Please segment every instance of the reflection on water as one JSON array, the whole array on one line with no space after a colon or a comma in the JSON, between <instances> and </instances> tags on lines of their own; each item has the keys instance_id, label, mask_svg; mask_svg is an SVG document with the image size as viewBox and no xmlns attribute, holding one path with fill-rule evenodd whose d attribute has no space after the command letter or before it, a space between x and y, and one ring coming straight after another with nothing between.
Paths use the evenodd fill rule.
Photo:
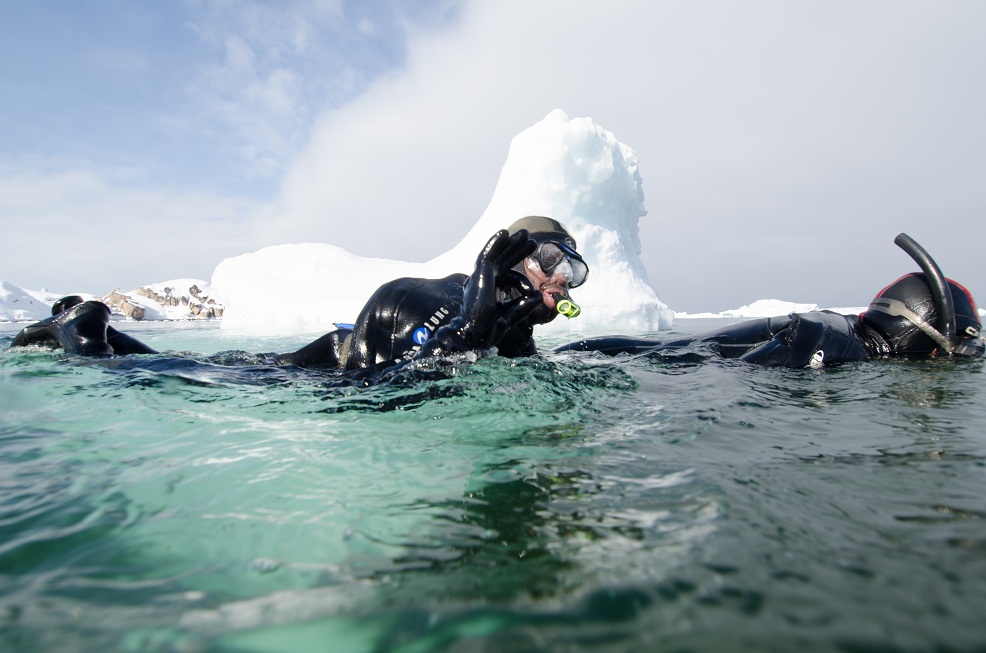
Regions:
<instances>
[{"instance_id":1,"label":"reflection on water","mask_svg":"<svg viewBox=\"0 0 986 653\"><path fill-rule=\"evenodd\" d=\"M194 348L170 331L170 350L207 350L209 357L181 355L90 362L42 352L0 352L0 648L15 651L100 651L787 650L975 650L986 638L979 613L986 600L982 483L986 446L982 361L877 362L816 371L769 370L686 351L672 357L609 359L567 355L519 361L487 359L434 373L424 369L373 388L339 386L330 375L264 366L263 358L233 351L276 351L281 343L241 343L213 333L189 332Z\"/></svg>"}]
</instances>

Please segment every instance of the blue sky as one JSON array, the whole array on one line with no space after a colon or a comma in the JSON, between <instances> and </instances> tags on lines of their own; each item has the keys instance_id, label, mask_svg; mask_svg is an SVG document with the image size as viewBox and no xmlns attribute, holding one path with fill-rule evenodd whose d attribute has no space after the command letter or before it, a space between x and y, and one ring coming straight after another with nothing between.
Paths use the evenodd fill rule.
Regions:
<instances>
[{"instance_id":1,"label":"blue sky","mask_svg":"<svg viewBox=\"0 0 986 653\"><path fill-rule=\"evenodd\" d=\"M725 310L765 297L832 305L865 304L881 286L914 267L891 241L902 230L926 245L948 273L979 293L986 292L977 239L986 203L985 3L842 0L822 3L629 0L274 2L235 0L155 2L67 1L0 2L0 212L6 236L0 243L0 277L23 287L100 293L185 276L207 279L221 258L284 242L328 242L364 255L424 261L453 246L485 210L512 137L556 108L592 118L638 152L649 214L641 222L642 258L661 297L677 311Z\"/></svg>"},{"instance_id":2,"label":"blue sky","mask_svg":"<svg viewBox=\"0 0 986 653\"><path fill-rule=\"evenodd\" d=\"M242 194L262 200L272 195L289 159L306 143L315 115L353 100L376 77L402 64L406 54L406 29L435 27L454 21L455 9L436 1L394 2L150 2L81 0L3 3L2 9L2 54L4 154L114 165L145 173L156 183L210 192Z\"/></svg>"}]
</instances>

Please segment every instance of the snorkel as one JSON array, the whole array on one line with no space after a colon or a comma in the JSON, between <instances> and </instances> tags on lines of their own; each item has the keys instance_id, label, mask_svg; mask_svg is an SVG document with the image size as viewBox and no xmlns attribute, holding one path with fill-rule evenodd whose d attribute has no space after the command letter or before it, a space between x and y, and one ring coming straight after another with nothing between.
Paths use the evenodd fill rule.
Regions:
<instances>
[{"instance_id":1,"label":"snorkel","mask_svg":"<svg viewBox=\"0 0 986 653\"><path fill-rule=\"evenodd\" d=\"M893 242L906 252L919 266L924 273L932 294L938 316L937 330L944 338L947 344L946 348L949 353L953 352L956 343L955 332L956 321L954 308L950 291L945 277L937 264L924 248L919 245L913 238L904 233L900 233Z\"/></svg>"},{"instance_id":2,"label":"snorkel","mask_svg":"<svg viewBox=\"0 0 986 653\"><path fill-rule=\"evenodd\" d=\"M567 295L562 294L560 295L556 295L556 303L555 308L558 313L570 319L578 316L581 312L581 308Z\"/></svg>"}]
</instances>

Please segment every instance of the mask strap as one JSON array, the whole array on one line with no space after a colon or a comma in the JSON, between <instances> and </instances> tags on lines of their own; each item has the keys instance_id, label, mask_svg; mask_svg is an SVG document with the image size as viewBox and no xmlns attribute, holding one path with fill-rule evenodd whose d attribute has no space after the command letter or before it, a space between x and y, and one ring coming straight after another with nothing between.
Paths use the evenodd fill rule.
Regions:
<instances>
[{"instance_id":1,"label":"mask strap","mask_svg":"<svg viewBox=\"0 0 986 653\"><path fill-rule=\"evenodd\" d=\"M868 306L872 310L896 317L903 317L924 333L950 355L954 352L955 346L943 334L914 312L907 308L906 304L899 300L881 297L876 299Z\"/></svg>"}]
</instances>

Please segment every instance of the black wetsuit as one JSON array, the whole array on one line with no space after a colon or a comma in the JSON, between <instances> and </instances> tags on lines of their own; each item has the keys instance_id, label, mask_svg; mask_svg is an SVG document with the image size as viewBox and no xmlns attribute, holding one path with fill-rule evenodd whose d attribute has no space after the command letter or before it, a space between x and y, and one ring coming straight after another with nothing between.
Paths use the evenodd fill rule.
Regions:
<instances>
[{"instance_id":1,"label":"black wetsuit","mask_svg":"<svg viewBox=\"0 0 986 653\"><path fill-rule=\"evenodd\" d=\"M454 274L442 279L402 278L383 284L363 307L352 329L342 329L329 333L296 352L277 356L277 362L309 367L318 366L348 370L377 370L404 363L416 357L494 349L505 358L530 355L536 352L533 336L533 325L547 322L557 316L543 304L541 292L522 274L513 268L536 250L536 244L523 229L511 235L502 229L490 239L477 257L475 268L471 275Z\"/></svg>"},{"instance_id":2,"label":"black wetsuit","mask_svg":"<svg viewBox=\"0 0 986 653\"><path fill-rule=\"evenodd\" d=\"M350 371L363 370L376 371L403 364L417 357L473 351L494 350L507 358L534 354L533 326L553 319L557 314L544 305L541 292L521 273L512 269L537 247L524 230L511 235L501 229L482 249L472 275L454 274L442 279L402 278L383 284L366 303L352 328L342 328L325 335L294 353L269 355L268 359L277 364L329 368ZM67 353L103 355L157 352L142 343L109 327L110 312L105 304L72 296L55 304L56 316L29 326L14 338L13 346L33 344L64 349Z\"/></svg>"},{"instance_id":3,"label":"black wetsuit","mask_svg":"<svg viewBox=\"0 0 986 653\"><path fill-rule=\"evenodd\" d=\"M323 336L295 352L273 356L276 363L350 370L383 368L412 359L441 327L450 327L461 316L466 274L454 274L442 279L402 278L383 284L371 297L361 311L352 328L340 328ZM90 301L72 307L60 314L28 326L15 336L11 346L33 345L64 349L68 353L95 355L157 353L152 348L109 326L110 310L100 302ZM536 316L531 314L528 319L513 323L496 344L497 353L507 358L536 354L533 332ZM498 291L501 302L510 299L511 292Z\"/></svg>"},{"instance_id":4,"label":"black wetsuit","mask_svg":"<svg viewBox=\"0 0 986 653\"><path fill-rule=\"evenodd\" d=\"M325 367L353 370L387 367L414 358L424 346L434 345L434 339L440 328L455 329L456 318L461 318L465 284L469 278L464 274L454 274L442 279L402 278L383 284L371 297L361 311L352 329L342 328L327 334L295 352L277 356L277 362L309 367ZM505 358L531 355L537 352L533 337L533 325L544 320L543 312L534 312L526 319L514 322L496 344L497 353ZM501 304L512 299L514 292L498 290L498 299Z\"/></svg>"},{"instance_id":5,"label":"black wetsuit","mask_svg":"<svg viewBox=\"0 0 986 653\"><path fill-rule=\"evenodd\" d=\"M453 274L441 279L396 279L380 286L362 309L352 329L338 329L292 353L269 355L273 363L347 370L378 370L404 363L416 357L495 349L501 356L512 357L534 354L534 325L550 321L557 315L543 304L541 292L515 267L538 248L523 228L511 235L503 228L489 239L477 257L472 275ZM11 346L34 345L63 348L67 353L99 356L156 353L151 348L109 326L110 310L103 302L87 301L75 295L63 298L52 306L52 317L29 326L16 336Z\"/></svg>"},{"instance_id":6,"label":"black wetsuit","mask_svg":"<svg viewBox=\"0 0 986 653\"><path fill-rule=\"evenodd\" d=\"M667 341L616 336L583 340L559 347L555 351L596 351L609 355L627 354L634 355L659 355L699 343L708 343L723 358L734 358L758 364L796 368L813 367L866 360L872 357L889 355L895 353L882 335L866 324L857 316L848 316L828 311L816 311L807 313L753 320L730 326L692 338Z\"/></svg>"},{"instance_id":7,"label":"black wetsuit","mask_svg":"<svg viewBox=\"0 0 986 653\"><path fill-rule=\"evenodd\" d=\"M31 345L52 348L62 348L69 353L92 355L119 355L157 353L156 351L136 339L109 326L110 310L104 303L96 301L83 302L79 297L78 302L70 304L64 311L56 306L57 314L26 327L14 337L10 346L14 347Z\"/></svg>"}]
</instances>

